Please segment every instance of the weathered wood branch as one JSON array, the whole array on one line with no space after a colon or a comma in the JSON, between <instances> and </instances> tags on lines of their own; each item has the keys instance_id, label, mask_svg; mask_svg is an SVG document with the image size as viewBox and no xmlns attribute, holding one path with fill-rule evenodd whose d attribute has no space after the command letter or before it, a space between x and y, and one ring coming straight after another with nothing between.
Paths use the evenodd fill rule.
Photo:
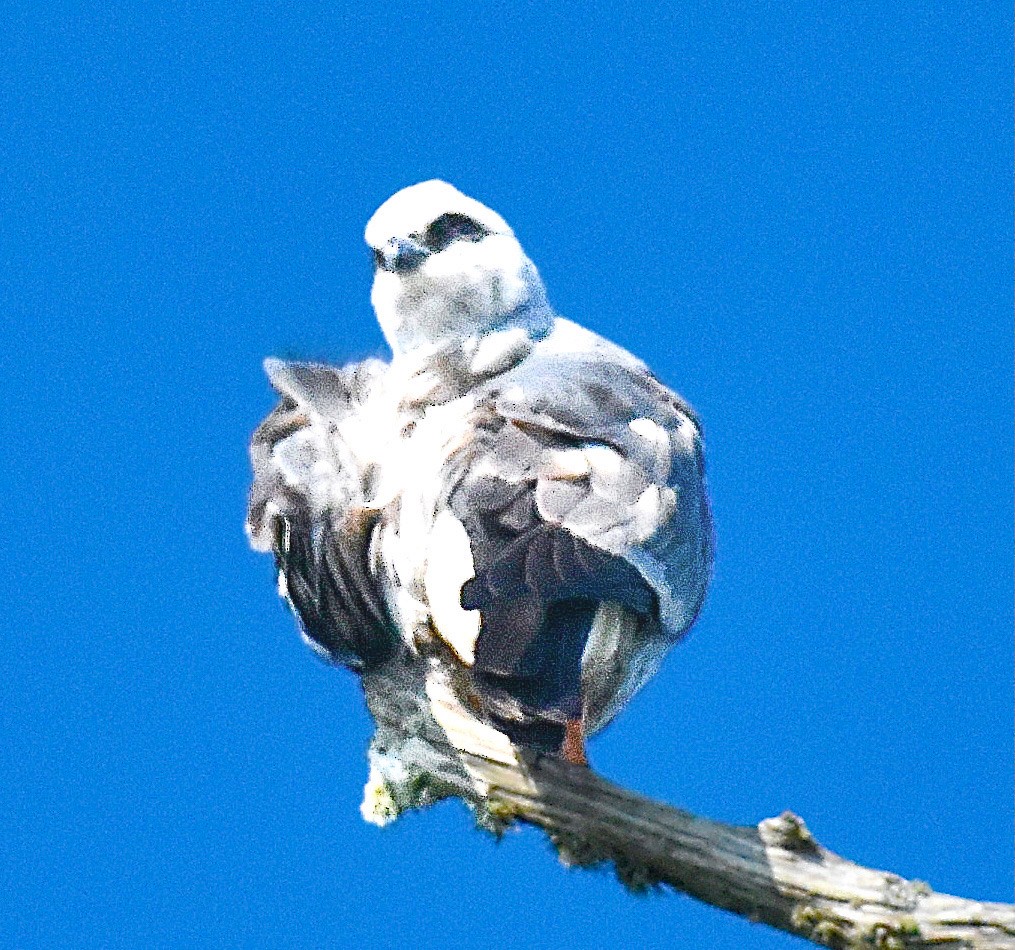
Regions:
<instances>
[{"instance_id":1,"label":"weathered wood branch","mask_svg":"<svg viewBox=\"0 0 1015 950\"><path fill-rule=\"evenodd\" d=\"M461 704L446 663L404 655L363 677L364 691L377 728L369 753L371 771L362 808L366 819L383 825L405 810L448 797L460 797L472 807L480 825L498 834L515 820L540 827L551 837L564 864L586 866L612 862L622 883L635 890L664 884L715 906L832 948L1015 948L1015 906L980 902L935 893L924 883L856 865L819 845L801 820L789 811L746 828L710 821L618 788L585 768L518 750Z\"/></svg>"}]
</instances>

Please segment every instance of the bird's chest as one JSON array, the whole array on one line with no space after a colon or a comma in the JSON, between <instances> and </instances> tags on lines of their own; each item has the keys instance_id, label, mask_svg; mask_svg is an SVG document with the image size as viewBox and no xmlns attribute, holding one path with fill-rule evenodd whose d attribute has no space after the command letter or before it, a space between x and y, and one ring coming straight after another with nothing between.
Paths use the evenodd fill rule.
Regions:
<instances>
[{"instance_id":1,"label":"bird's chest","mask_svg":"<svg viewBox=\"0 0 1015 950\"><path fill-rule=\"evenodd\" d=\"M446 491L453 460L470 442L475 403L472 397L465 396L443 404L418 407L399 405L372 412L364 417L360 442L370 449L366 464L372 472L367 493L371 506L381 510L394 508L409 509L421 514L438 504L441 494Z\"/></svg>"},{"instance_id":2,"label":"bird's chest","mask_svg":"<svg viewBox=\"0 0 1015 950\"><path fill-rule=\"evenodd\" d=\"M461 458L466 453L473 434L474 398L466 396L444 403L396 413L391 422L391 429L371 504L382 512L374 545L375 564L382 575L391 608L400 621L401 629L413 640L425 635L433 620L428 585L438 560L459 564L462 582L472 575L471 553L464 533L453 551L446 550L445 531L447 498L455 483Z\"/></svg>"}]
</instances>

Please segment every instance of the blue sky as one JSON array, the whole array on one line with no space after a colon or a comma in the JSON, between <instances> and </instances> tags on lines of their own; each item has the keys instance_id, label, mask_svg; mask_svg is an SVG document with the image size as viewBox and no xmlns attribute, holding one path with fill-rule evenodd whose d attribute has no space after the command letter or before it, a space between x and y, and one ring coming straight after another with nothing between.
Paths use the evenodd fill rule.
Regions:
<instances>
[{"instance_id":1,"label":"blue sky","mask_svg":"<svg viewBox=\"0 0 1015 950\"><path fill-rule=\"evenodd\" d=\"M699 409L705 423L718 546L716 577L702 620L646 690L589 749L593 764L610 779L714 818L747 825L791 807L837 852L970 898L1012 899L1012 232L1011 9L989 4L825 3L566 6L478 3L267 6L230 4L19 4L0 25L0 300L4 345L1 489L6 527L0 761L0 944L22 947L503 946L790 947L798 942L676 896L629 897L607 874L566 873L532 830L493 842L452 802L378 831L358 817L369 725L353 677L314 660L275 594L270 561L247 550L243 529L249 432L274 401L259 366L266 354L345 360L384 352L368 301L370 266L361 231L373 208L400 186L442 176L504 214L540 268L556 308L634 350Z\"/></svg>"}]
</instances>

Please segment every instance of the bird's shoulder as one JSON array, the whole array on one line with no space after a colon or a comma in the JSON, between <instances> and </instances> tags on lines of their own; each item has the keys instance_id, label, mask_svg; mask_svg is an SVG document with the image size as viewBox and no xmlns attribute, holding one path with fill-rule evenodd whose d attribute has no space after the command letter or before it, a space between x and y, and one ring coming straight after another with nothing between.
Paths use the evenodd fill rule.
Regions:
<instances>
[{"instance_id":1,"label":"bird's shoulder","mask_svg":"<svg viewBox=\"0 0 1015 950\"><path fill-rule=\"evenodd\" d=\"M534 346L529 357L481 388L480 401L505 417L532 424L542 424L571 438L613 444L638 454L640 434L650 430L646 420L671 432L681 432L672 445L673 451L699 450L702 437L700 421L688 402L658 379L646 364L618 345L570 321L558 317L553 332Z\"/></svg>"},{"instance_id":2,"label":"bird's shoulder","mask_svg":"<svg viewBox=\"0 0 1015 950\"><path fill-rule=\"evenodd\" d=\"M656 379L642 362L607 340L564 320L514 368L485 383L474 392L474 432L464 452L468 462L456 477L456 507L465 511L499 502L505 491L492 489L498 484L524 488L540 521L565 528L602 550L620 554L649 540L679 512L680 493L691 506L702 492L703 458L699 425L686 403Z\"/></svg>"}]
</instances>

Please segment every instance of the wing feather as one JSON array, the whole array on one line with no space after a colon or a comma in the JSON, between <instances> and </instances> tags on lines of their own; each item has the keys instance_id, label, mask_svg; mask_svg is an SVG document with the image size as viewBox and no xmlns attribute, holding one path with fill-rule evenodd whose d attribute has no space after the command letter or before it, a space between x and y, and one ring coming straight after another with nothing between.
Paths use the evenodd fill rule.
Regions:
<instances>
[{"instance_id":1,"label":"wing feather","mask_svg":"<svg viewBox=\"0 0 1015 950\"><path fill-rule=\"evenodd\" d=\"M462 607L481 612L482 623L475 649L475 673L490 707L507 725L559 721L574 712L576 698L584 692L585 714L592 728L605 724L655 670L667 648L684 634L700 608L711 567L711 521L705 489L700 430L691 409L635 361L623 364L594 355L557 354L542 360L532 358L477 392L475 432L463 450L468 457L449 466L457 475L448 502L471 540L475 574L462 588Z\"/></svg>"},{"instance_id":2,"label":"wing feather","mask_svg":"<svg viewBox=\"0 0 1015 950\"><path fill-rule=\"evenodd\" d=\"M365 475L342 433L343 422L356 412L384 365L375 360L341 369L324 365L266 360L265 369L283 401L254 432L249 450L255 475L248 508L247 531L255 548L274 553L279 574L279 587L297 616L303 637L326 659L359 668L388 654L393 640L391 622L371 568L370 543L379 515L364 503Z\"/></svg>"}]
</instances>

